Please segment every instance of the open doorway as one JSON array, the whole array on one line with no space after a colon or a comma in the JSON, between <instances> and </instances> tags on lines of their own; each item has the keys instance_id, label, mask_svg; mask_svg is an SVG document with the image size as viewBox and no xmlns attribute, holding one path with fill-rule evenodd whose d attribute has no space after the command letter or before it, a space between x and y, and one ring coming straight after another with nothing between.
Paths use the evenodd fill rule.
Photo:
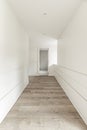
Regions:
<instances>
[{"instance_id":1,"label":"open doorway","mask_svg":"<svg viewBox=\"0 0 87 130\"><path fill-rule=\"evenodd\" d=\"M48 73L48 61L49 49L39 49L39 74L42 75L47 75Z\"/></svg>"}]
</instances>

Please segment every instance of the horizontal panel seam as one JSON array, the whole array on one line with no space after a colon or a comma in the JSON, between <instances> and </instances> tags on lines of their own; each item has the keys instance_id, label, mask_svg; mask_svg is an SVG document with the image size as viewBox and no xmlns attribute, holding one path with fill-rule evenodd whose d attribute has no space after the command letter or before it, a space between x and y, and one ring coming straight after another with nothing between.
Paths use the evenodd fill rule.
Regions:
<instances>
[{"instance_id":1,"label":"horizontal panel seam","mask_svg":"<svg viewBox=\"0 0 87 130\"><path fill-rule=\"evenodd\" d=\"M58 67L66 69L71 71L74 72L78 73L82 75L87 76L87 74L85 73L80 72L73 69L71 69L67 67L62 66L58 66Z\"/></svg>"},{"instance_id":2,"label":"horizontal panel seam","mask_svg":"<svg viewBox=\"0 0 87 130\"><path fill-rule=\"evenodd\" d=\"M76 107L81 116L84 120L86 123L87 125L87 121L85 117L81 111L79 110L78 106L73 104L75 107L75 109ZM76 91L75 90L75 92L76 92ZM71 102L72 102L72 101L71 100Z\"/></svg>"},{"instance_id":3,"label":"horizontal panel seam","mask_svg":"<svg viewBox=\"0 0 87 130\"><path fill-rule=\"evenodd\" d=\"M75 83L80 85L81 86L87 87L87 84L86 86L81 83L79 83L79 81L73 78L73 77L66 73L63 73L65 72L59 69L61 71L60 74L62 72L64 75L68 77L75 82Z\"/></svg>"},{"instance_id":4,"label":"horizontal panel seam","mask_svg":"<svg viewBox=\"0 0 87 130\"><path fill-rule=\"evenodd\" d=\"M71 86L72 89L76 92L86 101L87 101L87 99L83 96L75 89L74 89L72 85L65 80L64 79L59 73L55 71L66 83L70 86Z\"/></svg>"},{"instance_id":5,"label":"horizontal panel seam","mask_svg":"<svg viewBox=\"0 0 87 130\"><path fill-rule=\"evenodd\" d=\"M7 96L15 89L19 86L17 85L22 85L23 83L24 82L20 83L22 82L19 83L13 88L9 91L2 97L0 98L0 102L2 100Z\"/></svg>"}]
</instances>

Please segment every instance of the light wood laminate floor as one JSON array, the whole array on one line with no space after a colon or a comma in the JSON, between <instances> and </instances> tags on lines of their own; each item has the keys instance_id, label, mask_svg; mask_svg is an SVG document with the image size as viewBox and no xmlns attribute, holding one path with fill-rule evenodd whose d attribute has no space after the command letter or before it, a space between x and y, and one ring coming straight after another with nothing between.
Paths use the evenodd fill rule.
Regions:
<instances>
[{"instance_id":1,"label":"light wood laminate floor","mask_svg":"<svg viewBox=\"0 0 87 130\"><path fill-rule=\"evenodd\" d=\"M41 77L37 76L39 77L34 77L30 78L30 83L16 103L0 126L0 130L87 130L87 126L84 123L75 109L67 97L62 89L59 85L54 77L42 76Z\"/></svg>"}]
</instances>

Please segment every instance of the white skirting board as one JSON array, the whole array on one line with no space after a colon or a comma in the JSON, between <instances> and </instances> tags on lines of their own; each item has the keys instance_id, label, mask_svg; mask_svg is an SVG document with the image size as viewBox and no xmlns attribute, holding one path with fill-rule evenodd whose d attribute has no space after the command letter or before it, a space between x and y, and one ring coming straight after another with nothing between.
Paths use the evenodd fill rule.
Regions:
<instances>
[{"instance_id":1,"label":"white skirting board","mask_svg":"<svg viewBox=\"0 0 87 130\"><path fill-rule=\"evenodd\" d=\"M78 72L76 72L72 70L70 70L66 68L64 68L60 66L58 67L59 66L55 66L55 78L56 78L58 82L61 86L65 92L66 94L69 98L72 103L78 112L79 114L82 118L86 124L87 126L87 86L86 88L87 76L84 74L82 74Z\"/></svg>"},{"instance_id":2,"label":"white skirting board","mask_svg":"<svg viewBox=\"0 0 87 130\"><path fill-rule=\"evenodd\" d=\"M28 83L28 82L24 83L21 83L17 86L5 96L0 100L0 124L2 122L8 113L16 102L23 91L26 87Z\"/></svg>"}]
</instances>

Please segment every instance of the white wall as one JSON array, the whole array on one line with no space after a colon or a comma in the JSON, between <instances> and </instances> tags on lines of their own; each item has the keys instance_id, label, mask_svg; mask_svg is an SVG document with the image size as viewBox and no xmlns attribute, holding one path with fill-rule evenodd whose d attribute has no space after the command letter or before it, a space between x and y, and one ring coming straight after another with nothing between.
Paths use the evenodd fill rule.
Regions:
<instances>
[{"instance_id":1,"label":"white wall","mask_svg":"<svg viewBox=\"0 0 87 130\"><path fill-rule=\"evenodd\" d=\"M28 83L28 50L28 37L24 30L21 26L21 25L18 21L14 13L10 7L9 6L7 2L7 0L0 0L0 122L3 120L6 115L18 98Z\"/></svg>"},{"instance_id":2,"label":"white wall","mask_svg":"<svg viewBox=\"0 0 87 130\"><path fill-rule=\"evenodd\" d=\"M29 65L29 75L38 75L38 52L40 48L44 48L47 49L48 47L49 51L49 72L51 76L53 72L53 65L56 64L57 64L57 40L55 39L49 38L51 37L47 37L44 35L39 34L35 33L32 33L30 37L30 45L29 49L30 47L29 53L30 51L29 56L30 56L29 59L30 60Z\"/></svg>"},{"instance_id":3,"label":"white wall","mask_svg":"<svg viewBox=\"0 0 87 130\"><path fill-rule=\"evenodd\" d=\"M72 21L64 32L60 40L59 41L58 48L58 52L59 66L56 66L55 69L55 75L57 79L63 88L70 99L81 116L84 120L87 125L87 1L83 1L82 5L81 5Z\"/></svg>"}]
</instances>

